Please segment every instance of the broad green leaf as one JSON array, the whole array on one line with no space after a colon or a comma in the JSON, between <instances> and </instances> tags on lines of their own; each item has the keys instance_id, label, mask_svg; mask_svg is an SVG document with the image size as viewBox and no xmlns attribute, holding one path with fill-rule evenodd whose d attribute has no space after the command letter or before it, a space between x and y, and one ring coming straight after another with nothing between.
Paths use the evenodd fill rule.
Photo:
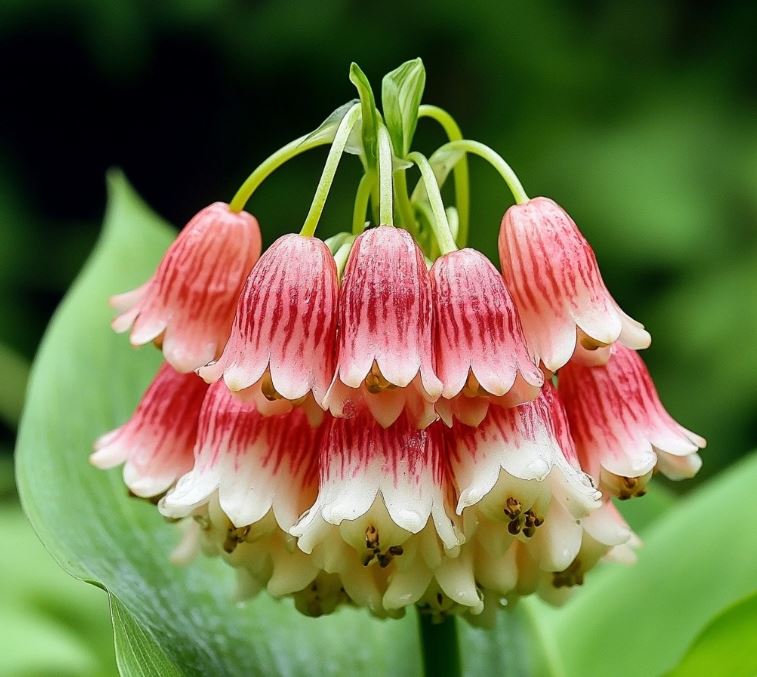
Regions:
<instances>
[{"instance_id":1,"label":"broad green leaf","mask_svg":"<svg viewBox=\"0 0 757 677\"><path fill-rule=\"evenodd\" d=\"M0 675L59 675L63 677L85 675L92 677L114 675L116 668L113 652L112 634L107 622L107 600L102 591L78 583L64 573L45 552L16 501L6 501L0 507L0 532L6 544L11 544L0 559Z\"/></svg>"},{"instance_id":2,"label":"broad green leaf","mask_svg":"<svg viewBox=\"0 0 757 677\"><path fill-rule=\"evenodd\" d=\"M418 109L423 95L426 77L424 65L420 57L406 62L383 77L382 85L382 105L386 124L396 153L405 156L410 150L418 119Z\"/></svg>"},{"instance_id":3,"label":"broad green leaf","mask_svg":"<svg viewBox=\"0 0 757 677\"><path fill-rule=\"evenodd\" d=\"M587 577L586 585L564 609L554 610L528 599L544 633L554 638L558 651L561 669L564 674L585 677L609 675L617 676L658 675L670 670L679 662L694 638L717 612L753 592L757 583L757 504L754 500L754 487L757 482L757 454L753 454L720 476L676 503L665 517L657 520L642 534L646 544L638 551L638 563L630 567L618 564L605 565Z\"/></svg>"},{"instance_id":4,"label":"broad green leaf","mask_svg":"<svg viewBox=\"0 0 757 677\"><path fill-rule=\"evenodd\" d=\"M731 677L754 677L757 673L757 653L754 646L755 631L757 630L757 592L738 603L733 605L715 618L698 637L680 665L671 673L671 677L695 677L699 675L727 675Z\"/></svg>"},{"instance_id":5,"label":"broad green leaf","mask_svg":"<svg viewBox=\"0 0 757 677\"><path fill-rule=\"evenodd\" d=\"M110 180L111 196L103 234L91 259L52 320L34 365L17 447L17 479L24 509L45 546L62 567L75 577L101 585L110 594L118 663L122 674L243 675L328 675L367 674L417 675L420 670L417 629L413 615L396 622L379 622L362 611L345 609L329 617L310 619L299 615L290 603L262 596L243 607L232 602L233 572L219 560L201 560L183 569L172 566L167 558L178 537L176 530L161 519L154 506L127 497L118 470L105 473L89 466L87 459L94 438L126 420L160 362L160 354L152 348L133 351L125 338L113 335L108 326L111 314L106 302L109 295L135 287L149 277L174 233L144 206L119 174Z\"/></svg>"},{"instance_id":6,"label":"broad green leaf","mask_svg":"<svg viewBox=\"0 0 757 677\"><path fill-rule=\"evenodd\" d=\"M356 63L351 63L349 79L358 91L362 107L361 128L363 146L367 167L372 168L376 166L377 158L378 120L378 112L376 108L375 98L368 78Z\"/></svg>"}]
</instances>

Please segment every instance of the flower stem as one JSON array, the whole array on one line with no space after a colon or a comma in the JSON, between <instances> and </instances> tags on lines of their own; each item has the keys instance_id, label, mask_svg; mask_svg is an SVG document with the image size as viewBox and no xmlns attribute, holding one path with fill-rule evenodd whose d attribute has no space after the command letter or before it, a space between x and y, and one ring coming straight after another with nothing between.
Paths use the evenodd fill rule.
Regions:
<instances>
[{"instance_id":1,"label":"flower stem","mask_svg":"<svg viewBox=\"0 0 757 677\"><path fill-rule=\"evenodd\" d=\"M308 238L314 234L325 205L337 168L351 132L360 115L360 104L355 104L344 117L338 127L310 208L300 233Z\"/></svg>"},{"instance_id":2,"label":"flower stem","mask_svg":"<svg viewBox=\"0 0 757 677\"><path fill-rule=\"evenodd\" d=\"M378 131L378 148L379 180L379 220L381 225L393 225L393 200L392 157L393 155L391 141L388 131L384 124L379 124Z\"/></svg>"},{"instance_id":3,"label":"flower stem","mask_svg":"<svg viewBox=\"0 0 757 677\"><path fill-rule=\"evenodd\" d=\"M415 219L411 202L408 195L406 173L406 169L400 169L395 172L394 177L395 198L400 218L403 226L411 232L415 232L416 228Z\"/></svg>"},{"instance_id":4,"label":"flower stem","mask_svg":"<svg viewBox=\"0 0 757 677\"><path fill-rule=\"evenodd\" d=\"M310 134L306 134L290 142L272 154L265 160L251 173L238 190L231 201L229 206L231 211L236 212L242 211L254 192L266 178L287 161L298 155L311 149L329 143L326 139L317 137L307 142Z\"/></svg>"},{"instance_id":5,"label":"flower stem","mask_svg":"<svg viewBox=\"0 0 757 677\"><path fill-rule=\"evenodd\" d=\"M461 675L461 665L455 619L452 615L448 616L440 623L434 623L432 617L426 614L418 614L419 621L423 658L424 673L426 677L456 677Z\"/></svg>"},{"instance_id":6,"label":"flower stem","mask_svg":"<svg viewBox=\"0 0 757 677\"><path fill-rule=\"evenodd\" d=\"M352 230L353 234L357 234L361 233L365 226L367 210L375 177L371 174L367 173L361 177L357 190L355 200L353 213Z\"/></svg>"},{"instance_id":7,"label":"flower stem","mask_svg":"<svg viewBox=\"0 0 757 677\"><path fill-rule=\"evenodd\" d=\"M412 152L408 154L407 159L415 163L420 170L433 215L432 227L442 255L456 250L457 246L452 236L438 185L431 166L425 156L418 152Z\"/></svg>"},{"instance_id":8,"label":"flower stem","mask_svg":"<svg viewBox=\"0 0 757 677\"><path fill-rule=\"evenodd\" d=\"M470 206L469 175L467 158L465 155L454 165L455 201L459 217L459 229L456 240L462 246L466 246L468 235ZM451 141L462 140L463 136L459 126L452 116L442 108L430 105L420 105L418 112L419 117L429 117L440 124Z\"/></svg>"},{"instance_id":9,"label":"flower stem","mask_svg":"<svg viewBox=\"0 0 757 677\"><path fill-rule=\"evenodd\" d=\"M506 161L497 153L492 149L484 144L473 140L465 139L452 141L439 148L436 152L441 154L447 151L461 151L477 155L488 161L499 173L509 188L518 204L524 203L529 199L520 181L515 173Z\"/></svg>"}]
</instances>

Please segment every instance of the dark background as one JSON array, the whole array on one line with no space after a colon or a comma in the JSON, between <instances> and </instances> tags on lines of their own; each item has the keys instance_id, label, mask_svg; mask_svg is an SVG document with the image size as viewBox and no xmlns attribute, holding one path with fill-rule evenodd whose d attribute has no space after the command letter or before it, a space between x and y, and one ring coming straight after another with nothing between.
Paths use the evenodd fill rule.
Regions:
<instances>
[{"instance_id":1,"label":"dark background","mask_svg":"<svg viewBox=\"0 0 757 677\"><path fill-rule=\"evenodd\" d=\"M12 447L24 364L31 360L47 321L93 245L105 205L104 172L120 166L147 202L177 227L213 199L228 200L251 169L278 146L316 126L333 109L355 95L347 79L349 62L358 61L379 91L381 76L404 60L421 55L429 72L425 100L449 108L468 135L494 146L513 164L530 195L551 195L571 212L595 247L607 283L627 311L647 324L655 339L646 356L665 403L681 422L708 437L703 478L754 447L757 361L757 133L754 36L757 32L757 13L754 3L622 2L452 2L416 3L183 1L5 0L0 5L0 56L3 98L0 112L0 332L5 383L2 389L3 447ZM300 229L326 152L319 150L284 167L256 195L249 208L260 218L266 243L283 231ZM472 159L472 244L495 256L496 228L510 198L494 172ZM325 235L348 225L359 164L351 158L342 167L321 229ZM417 142L428 153L443 140L433 122L422 122Z\"/></svg>"}]
</instances>

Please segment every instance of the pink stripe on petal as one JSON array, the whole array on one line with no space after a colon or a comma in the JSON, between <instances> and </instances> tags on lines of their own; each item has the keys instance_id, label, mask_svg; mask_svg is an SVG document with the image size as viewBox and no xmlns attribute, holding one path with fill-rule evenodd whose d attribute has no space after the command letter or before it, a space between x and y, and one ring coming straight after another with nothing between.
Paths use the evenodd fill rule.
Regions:
<instances>
[{"instance_id":1,"label":"pink stripe on petal","mask_svg":"<svg viewBox=\"0 0 757 677\"><path fill-rule=\"evenodd\" d=\"M517 306L526 336L533 351L551 371L556 371L569 360L576 346L576 330L580 329L598 344L611 344L620 339L638 347L649 345L649 336L642 326L623 313L609 293L601 277L594 253L570 216L551 199L539 197L508 209L503 218L499 239L499 252L505 280Z\"/></svg>"},{"instance_id":2,"label":"pink stripe on petal","mask_svg":"<svg viewBox=\"0 0 757 677\"><path fill-rule=\"evenodd\" d=\"M210 382L222 376L233 391L253 387L269 370L271 386L280 397L295 401L311 392L320 405L333 376L338 284L335 262L325 244L321 240L290 234L278 239L264 254L252 272L242 293L228 344L218 362L200 370L201 376Z\"/></svg>"},{"instance_id":3,"label":"pink stripe on petal","mask_svg":"<svg viewBox=\"0 0 757 677\"><path fill-rule=\"evenodd\" d=\"M606 366L587 367L571 362L559 372L559 392L566 409L582 466L598 479L601 467L620 477L640 477L651 471L657 462L660 451L682 457L692 454L705 445L705 440L685 429L672 419L662 406L650 376L640 356L636 352L617 343L613 345L611 357Z\"/></svg>"},{"instance_id":4,"label":"pink stripe on petal","mask_svg":"<svg viewBox=\"0 0 757 677\"><path fill-rule=\"evenodd\" d=\"M208 386L193 373L185 374L178 373L169 364L164 364L143 396L130 420L118 429L100 437L95 444L95 451L89 459L96 467L107 468L125 462L124 473L125 482L132 492L138 496L149 497L159 495L169 488L177 478L192 466L192 453L197 431L197 419Z\"/></svg>"},{"instance_id":5,"label":"pink stripe on petal","mask_svg":"<svg viewBox=\"0 0 757 677\"><path fill-rule=\"evenodd\" d=\"M187 224L165 254L154 275L145 285L131 292L113 297L110 302L121 312L112 325L118 333L132 328L131 343L141 345L160 338L164 332L165 357L179 372L193 371L219 356L229 335L238 297L245 279L260 254L261 241L258 223L251 214L231 212L226 204L217 202L202 210Z\"/></svg>"}]
</instances>

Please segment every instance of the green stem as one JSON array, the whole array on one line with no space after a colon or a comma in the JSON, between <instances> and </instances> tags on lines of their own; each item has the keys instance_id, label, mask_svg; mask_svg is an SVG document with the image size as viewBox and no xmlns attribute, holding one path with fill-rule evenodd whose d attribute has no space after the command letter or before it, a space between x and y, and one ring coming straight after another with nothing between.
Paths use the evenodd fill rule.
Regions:
<instances>
[{"instance_id":1,"label":"green stem","mask_svg":"<svg viewBox=\"0 0 757 677\"><path fill-rule=\"evenodd\" d=\"M415 163L420 170L433 215L432 227L442 255L456 250L457 246L451 233L440 191L431 166L425 156L418 152L412 152L408 154L407 159Z\"/></svg>"},{"instance_id":2,"label":"green stem","mask_svg":"<svg viewBox=\"0 0 757 677\"><path fill-rule=\"evenodd\" d=\"M337 168L351 132L360 115L360 104L355 104L344 117L338 127L310 208L300 233L303 236L309 237L314 234L323 211Z\"/></svg>"},{"instance_id":3,"label":"green stem","mask_svg":"<svg viewBox=\"0 0 757 677\"><path fill-rule=\"evenodd\" d=\"M359 234L364 229L366 220L366 214L373 186L373 176L367 173L362 176L357 189L353 213L352 230L353 234Z\"/></svg>"},{"instance_id":4,"label":"green stem","mask_svg":"<svg viewBox=\"0 0 757 677\"><path fill-rule=\"evenodd\" d=\"M465 154L453 167L455 187L455 201L459 218L459 229L456 240L461 246L465 246L467 242L469 227L470 201L469 182L469 175L467 158ZM420 105L418 113L419 117L427 117L434 120L442 126L450 141L462 140L463 136L459 126L452 116L442 108L429 105Z\"/></svg>"},{"instance_id":5,"label":"green stem","mask_svg":"<svg viewBox=\"0 0 757 677\"><path fill-rule=\"evenodd\" d=\"M266 178L287 161L306 151L328 143L328 139L318 138L307 141L310 134L306 134L285 145L267 158L249 175L232 199L229 206L231 211L236 212L242 211L254 192Z\"/></svg>"},{"instance_id":6,"label":"green stem","mask_svg":"<svg viewBox=\"0 0 757 677\"><path fill-rule=\"evenodd\" d=\"M521 204L528 201L528 197L520 181L515 173L506 161L494 150L482 143L473 140L464 139L452 141L439 148L436 152L441 154L447 151L461 151L477 155L488 161L499 173L511 191L515 199L516 203Z\"/></svg>"},{"instance_id":7,"label":"green stem","mask_svg":"<svg viewBox=\"0 0 757 677\"><path fill-rule=\"evenodd\" d=\"M400 169L395 172L394 177L395 198L400 218L404 227L412 232L415 230L415 220L412 206L408 194L407 183L405 169Z\"/></svg>"},{"instance_id":8,"label":"green stem","mask_svg":"<svg viewBox=\"0 0 757 677\"><path fill-rule=\"evenodd\" d=\"M393 155L391 141L388 131L384 124L379 124L378 131L378 149L379 181L379 222L383 225L393 225L393 204L392 157Z\"/></svg>"},{"instance_id":9,"label":"green stem","mask_svg":"<svg viewBox=\"0 0 757 677\"><path fill-rule=\"evenodd\" d=\"M419 620L423 656L424 676L429 677L456 677L462 674L458 640L456 629L455 617L451 615L446 617L441 623L434 623L432 617L426 614L418 614Z\"/></svg>"},{"instance_id":10,"label":"green stem","mask_svg":"<svg viewBox=\"0 0 757 677\"><path fill-rule=\"evenodd\" d=\"M354 235L349 235L334 254L335 263L339 277L341 277L345 267L353 244L355 239Z\"/></svg>"}]
</instances>

